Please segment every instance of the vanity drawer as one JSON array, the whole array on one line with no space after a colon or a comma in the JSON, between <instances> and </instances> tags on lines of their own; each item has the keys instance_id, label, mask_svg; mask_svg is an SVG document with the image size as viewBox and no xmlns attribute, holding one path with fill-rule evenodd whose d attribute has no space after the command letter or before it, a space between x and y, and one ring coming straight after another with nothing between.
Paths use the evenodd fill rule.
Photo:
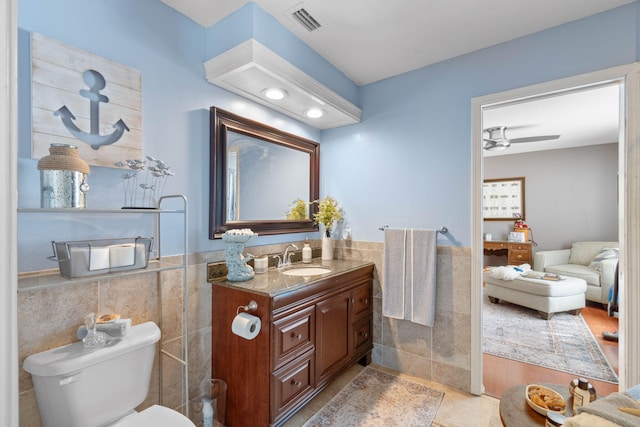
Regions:
<instances>
[{"instance_id":1,"label":"vanity drawer","mask_svg":"<svg viewBox=\"0 0 640 427\"><path fill-rule=\"evenodd\" d=\"M281 416L295 407L307 394L312 392L315 386L313 382L315 377L315 353L311 351L299 359L290 363L278 371L274 372L272 378L272 421L276 420Z\"/></svg>"},{"instance_id":2,"label":"vanity drawer","mask_svg":"<svg viewBox=\"0 0 640 427\"><path fill-rule=\"evenodd\" d=\"M312 306L273 322L272 335L273 333L273 368L276 369L313 347L314 343L315 325L315 308Z\"/></svg>"},{"instance_id":3,"label":"vanity drawer","mask_svg":"<svg viewBox=\"0 0 640 427\"><path fill-rule=\"evenodd\" d=\"M353 292L354 304L353 308L354 312L354 315L358 315L368 310L371 306L371 286L368 284L357 287Z\"/></svg>"},{"instance_id":4,"label":"vanity drawer","mask_svg":"<svg viewBox=\"0 0 640 427\"><path fill-rule=\"evenodd\" d=\"M361 348L372 344L372 320L370 316L361 319L354 324L353 331L353 341L355 344L355 351L357 352Z\"/></svg>"}]
</instances>

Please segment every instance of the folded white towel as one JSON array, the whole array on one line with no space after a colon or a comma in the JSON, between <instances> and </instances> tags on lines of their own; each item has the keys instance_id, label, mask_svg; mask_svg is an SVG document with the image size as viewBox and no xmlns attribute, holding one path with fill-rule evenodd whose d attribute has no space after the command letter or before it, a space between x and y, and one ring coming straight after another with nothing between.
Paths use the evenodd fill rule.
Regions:
<instances>
[{"instance_id":1,"label":"folded white towel","mask_svg":"<svg viewBox=\"0 0 640 427\"><path fill-rule=\"evenodd\" d=\"M640 409L640 404L634 400L631 396L626 393L620 393L614 392L603 398L598 399L584 406L578 407L577 414L588 413L597 416L623 427L637 427L640 423L640 417L620 411L618 408L621 407Z\"/></svg>"}]
</instances>

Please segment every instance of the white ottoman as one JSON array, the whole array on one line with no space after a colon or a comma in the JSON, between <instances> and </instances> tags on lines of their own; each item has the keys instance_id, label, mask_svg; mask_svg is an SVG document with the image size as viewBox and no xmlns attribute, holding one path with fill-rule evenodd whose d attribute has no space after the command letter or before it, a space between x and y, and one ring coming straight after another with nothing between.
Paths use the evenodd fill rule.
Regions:
<instances>
[{"instance_id":1,"label":"white ottoman","mask_svg":"<svg viewBox=\"0 0 640 427\"><path fill-rule=\"evenodd\" d=\"M585 294L587 287L586 280L561 275L562 280L554 281L522 277L512 280L493 279L488 272L484 272L484 292L489 298L492 303L497 303L501 300L537 310L543 319L549 320L553 313L568 311L576 316L585 306Z\"/></svg>"}]
</instances>

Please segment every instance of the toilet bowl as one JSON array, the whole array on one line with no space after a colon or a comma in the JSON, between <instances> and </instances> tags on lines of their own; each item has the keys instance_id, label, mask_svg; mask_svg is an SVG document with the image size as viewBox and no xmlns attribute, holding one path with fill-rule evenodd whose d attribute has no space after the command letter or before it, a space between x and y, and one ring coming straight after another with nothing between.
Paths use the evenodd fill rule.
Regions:
<instances>
[{"instance_id":1,"label":"toilet bowl","mask_svg":"<svg viewBox=\"0 0 640 427\"><path fill-rule=\"evenodd\" d=\"M154 405L141 412L135 412L120 419L114 423L105 425L104 427L144 427L148 426L157 427L188 427L195 426L192 422L181 414L168 408L158 405Z\"/></svg>"},{"instance_id":2,"label":"toilet bowl","mask_svg":"<svg viewBox=\"0 0 640 427\"><path fill-rule=\"evenodd\" d=\"M99 349L86 349L81 341L32 355L26 358L23 365L24 369L31 374L42 421L44 427L188 427L196 427L187 417L171 409L157 405L135 413L134 408L141 404L148 394L156 345L160 338L160 330L154 322L147 322L132 327L127 335L118 341Z\"/></svg>"}]
</instances>

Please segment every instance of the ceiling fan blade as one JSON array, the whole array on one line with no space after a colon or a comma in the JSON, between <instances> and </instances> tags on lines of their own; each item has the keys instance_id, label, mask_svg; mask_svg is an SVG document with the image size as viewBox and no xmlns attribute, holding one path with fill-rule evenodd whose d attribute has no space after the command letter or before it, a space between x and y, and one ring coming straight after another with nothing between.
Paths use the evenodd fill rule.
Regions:
<instances>
[{"instance_id":1,"label":"ceiling fan blade","mask_svg":"<svg viewBox=\"0 0 640 427\"><path fill-rule=\"evenodd\" d=\"M560 135L546 135L544 136L539 136L529 137L517 138L510 139L508 140L512 143L523 143L532 142L543 141L559 139Z\"/></svg>"}]
</instances>

